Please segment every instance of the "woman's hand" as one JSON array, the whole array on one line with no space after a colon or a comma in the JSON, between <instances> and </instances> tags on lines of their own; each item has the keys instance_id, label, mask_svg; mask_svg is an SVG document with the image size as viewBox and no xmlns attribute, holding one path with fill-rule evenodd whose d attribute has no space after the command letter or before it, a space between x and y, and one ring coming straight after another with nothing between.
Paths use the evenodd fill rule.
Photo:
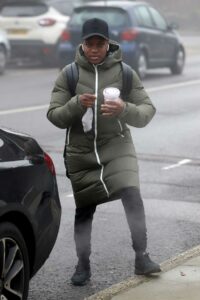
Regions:
<instances>
[{"instance_id":1,"label":"woman's hand","mask_svg":"<svg viewBox=\"0 0 200 300\"><path fill-rule=\"evenodd\" d=\"M103 104L101 105L101 109L102 115L107 116L117 116L121 113L122 113L125 107L125 103L119 98L116 100L108 100Z\"/></svg>"},{"instance_id":2,"label":"woman's hand","mask_svg":"<svg viewBox=\"0 0 200 300\"><path fill-rule=\"evenodd\" d=\"M83 93L85 94L80 95L79 98L80 102L84 108L85 107L88 108L88 107L92 107L94 104L96 97L95 95L91 94Z\"/></svg>"}]
</instances>

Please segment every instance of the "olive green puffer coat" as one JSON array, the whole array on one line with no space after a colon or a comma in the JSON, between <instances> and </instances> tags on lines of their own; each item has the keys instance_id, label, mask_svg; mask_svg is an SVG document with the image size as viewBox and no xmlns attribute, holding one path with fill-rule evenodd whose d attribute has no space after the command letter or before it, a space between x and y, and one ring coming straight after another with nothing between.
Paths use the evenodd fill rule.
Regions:
<instances>
[{"instance_id":1,"label":"olive green puffer coat","mask_svg":"<svg viewBox=\"0 0 200 300\"><path fill-rule=\"evenodd\" d=\"M113 117L103 116L100 111L100 106L103 102L103 89L109 86L116 87L122 90L122 71L120 61L122 60L121 51L118 45L111 43L109 53L103 63L98 65L93 65L88 62L81 51L81 47L77 49L76 58L79 68L79 80L76 89L76 96L71 97L68 87L65 68L61 71L55 83L52 93L52 97L47 116L50 121L56 126L60 128L66 128L68 132L66 142L66 157L68 173L71 181L75 199L76 206L79 207L106 202L117 198L117 193L124 188L133 186L139 187L138 167L136 155L128 125L136 127L143 127L147 125L153 117L155 110L138 77L133 70L133 76L132 89L127 99L123 99L126 103L124 111L117 117ZM79 95L85 93L89 93L97 95L93 111L93 130L88 133L84 133L82 123L82 118L86 110L80 103L79 99Z\"/></svg>"}]
</instances>

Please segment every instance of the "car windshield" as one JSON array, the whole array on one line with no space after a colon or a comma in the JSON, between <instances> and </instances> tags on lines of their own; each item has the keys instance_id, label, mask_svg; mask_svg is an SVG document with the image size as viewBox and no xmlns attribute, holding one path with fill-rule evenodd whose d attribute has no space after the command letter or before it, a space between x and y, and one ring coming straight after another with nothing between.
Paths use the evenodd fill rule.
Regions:
<instances>
[{"instance_id":1,"label":"car windshield","mask_svg":"<svg viewBox=\"0 0 200 300\"><path fill-rule=\"evenodd\" d=\"M28 17L37 16L43 14L47 11L47 6L43 4L31 5L33 4L29 5L23 4L22 6L19 2L19 4L8 5L4 5L1 9L0 13L2 16L11 17Z\"/></svg>"},{"instance_id":2,"label":"car windshield","mask_svg":"<svg viewBox=\"0 0 200 300\"><path fill-rule=\"evenodd\" d=\"M46 3L51 6L53 7L62 14L67 15L69 15L70 10L69 7L68 2L65 0L44 0L45 2Z\"/></svg>"},{"instance_id":3,"label":"car windshield","mask_svg":"<svg viewBox=\"0 0 200 300\"><path fill-rule=\"evenodd\" d=\"M70 21L70 25L75 25L81 26L87 19L94 18L99 18L104 20L110 25L108 26L115 27L128 26L129 24L129 18L127 14L124 10L116 8L106 7L86 7L84 8L79 8L75 9Z\"/></svg>"}]
</instances>

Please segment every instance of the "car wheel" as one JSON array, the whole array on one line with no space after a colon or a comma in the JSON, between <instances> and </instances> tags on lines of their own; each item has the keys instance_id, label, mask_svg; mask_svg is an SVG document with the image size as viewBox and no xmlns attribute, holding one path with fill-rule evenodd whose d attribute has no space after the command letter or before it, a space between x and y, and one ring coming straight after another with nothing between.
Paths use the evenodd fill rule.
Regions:
<instances>
[{"instance_id":1,"label":"car wheel","mask_svg":"<svg viewBox=\"0 0 200 300\"><path fill-rule=\"evenodd\" d=\"M5 222L0 224L0 290L1 300L20 300L18 299L26 300L28 296L29 280L29 264L28 253L26 245L24 239L22 235L16 226L9 222Z\"/></svg>"},{"instance_id":2,"label":"car wheel","mask_svg":"<svg viewBox=\"0 0 200 300\"><path fill-rule=\"evenodd\" d=\"M183 49L180 48L177 52L175 58L175 60L173 64L170 68L172 74L181 74L184 68L185 62L185 55Z\"/></svg>"},{"instance_id":3,"label":"car wheel","mask_svg":"<svg viewBox=\"0 0 200 300\"><path fill-rule=\"evenodd\" d=\"M144 52L141 52L138 57L137 64L137 70L136 70L140 78L143 79L145 78L147 71L147 60L146 56Z\"/></svg>"},{"instance_id":4,"label":"car wheel","mask_svg":"<svg viewBox=\"0 0 200 300\"><path fill-rule=\"evenodd\" d=\"M0 47L0 74L3 74L4 73L7 59L5 50L4 49L1 45Z\"/></svg>"}]
</instances>

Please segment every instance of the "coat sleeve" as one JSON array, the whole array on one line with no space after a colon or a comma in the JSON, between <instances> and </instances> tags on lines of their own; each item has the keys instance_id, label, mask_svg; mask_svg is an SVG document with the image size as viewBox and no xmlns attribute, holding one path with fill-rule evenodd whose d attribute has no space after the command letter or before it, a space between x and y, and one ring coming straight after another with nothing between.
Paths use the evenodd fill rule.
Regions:
<instances>
[{"instance_id":1,"label":"coat sleeve","mask_svg":"<svg viewBox=\"0 0 200 300\"><path fill-rule=\"evenodd\" d=\"M147 125L151 120L155 114L156 110L145 90L141 82L141 81L135 71L133 71L133 77L132 88L130 93L127 99L122 99L127 101L124 103L126 103L124 111L120 114L119 118L129 125L131 126L138 127L143 127Z\"/></svg>"},{"instance_id":2,"label":"coat sleeve","mask_svg":"<svg viewBox=\"0 0 200 300\"><path fill-rule=\"evenodd\" d=\"M47 112L47 116L48 120L54 124L56 126L63 129L72 126L73 123L81 119L83 115L86 110L82 106L79 100L78 94L71 98L71 96L68 87L67 81L67 77L65 73L65 69L63 69L58 76L52 91L51 97L51 101Z\"/></svg>"}]
</instances>

